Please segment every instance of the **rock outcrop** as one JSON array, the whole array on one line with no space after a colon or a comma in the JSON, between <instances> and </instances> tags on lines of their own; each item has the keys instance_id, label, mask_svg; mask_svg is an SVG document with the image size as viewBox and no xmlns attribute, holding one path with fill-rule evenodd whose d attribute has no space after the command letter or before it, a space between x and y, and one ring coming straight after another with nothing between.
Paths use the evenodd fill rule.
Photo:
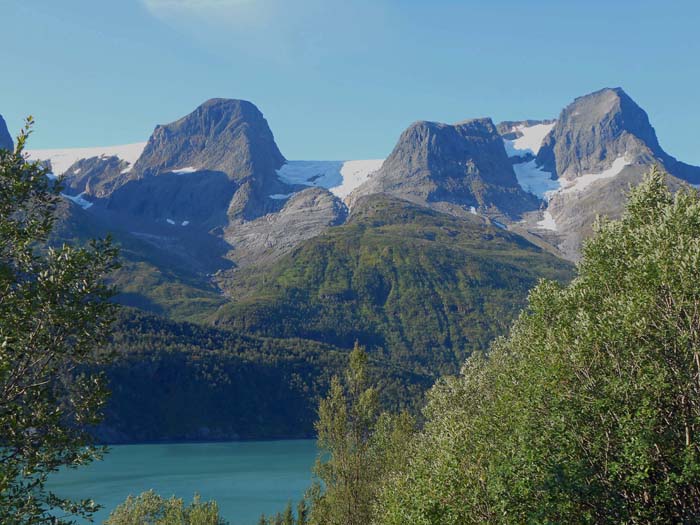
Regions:
<instances>
[{"instance_id":1,"label":"rock outcrop","mask_svg":"<svg viewBox=\"0 0 700 525\"><path fill-rule=\"evenodd\" d=\"M291 195L279 212L266 215L254 220L231 225L227 230L225 239L232 248L231 257L233 261L242 266L275 260L302 242L320 234L329 227L342 224L347 216L347 209L340 199L325 189L319 188L309 188Z\"/></svg>"},{"instance_id":2,"label":"rock outcrop","mask_svg":"<svg viewBox=\"0 0 700 525\"><path fill-rule=\"evenodd\" d=\"M515 219L526 210L538 207L538 199L520 188L505 150L503 142L490 118L482 118L465 121L454 125L432 122L416 122L403 132L396 146L379 171L375 173L351 195L351 201L361 196L376 193L384 193L456 215L463 215L477 210L485 215Z\"/></svg>"},{"instance_id":3,"label":"rock outcrop","mask_svg":"<svg viewBox=\"0 0 700 525\"><path fill-rule=\"evenodd\" d=\"M621 88L607 88L578 98L563 110L550 134L545 140L537 156L537 163L547 171L566 179L572 179L583 174L600 173L609 168L616 159L625 157L629 165L651 165L659 162L670 174L694 184L700 183L700 169L678 161L662 149L646 112L633 101Z\"/></svg>"},{"instance_id":4,"label":"rock outcrop","mask_svg":"<svg viewBox=\"0 0 700 525\"><path fill-rule=\"evenodd\" d=\"M534 222L542 216L532 218L529 229L545 235L569 260L579 259L581 244L592 232L592 225L597 215L618 218L624 208L629 187L640 182L645 172L655 165L659 165L670 174L668 185L675 190L685 183L697 184L700 180L700 169L678 161L662 149L647 115L621 88L606 88L576 99L562 111L552 130L545 138L534 161L545 177L557 178L561 189L549 193L546 213L550 220ZM547 231L543 231L542 224L547 224Z\"/></svg>"},{"instance_id":5,"label":"rock outcrop","mask_svg":"<svg viewBox=\"0 0 700 525\"><path fill-rule=\"evenodd\" d=\"M4 118L0 114L0 149L13 150L14 146L12 138L9 132Z\"/></svg>"},{"instance_id":6,"label":"rock outcrop","mask_svg":"<svg viewBox=\"0 0 700 525\"><path fill-rule=\"evenodd\" d=\"M129 163L116 156L96 156L79 160L70 166L67 171L63 174L63 178L67 193L74 194L84 193L92 197L101 198L107 197L118 188L122 186L132 178L129 172Z\"/></svg>"},{"instance_id":7,"label":"rock outcrop","mask_svg":"<svg viewBox=\"0 0 700 525\"><path fill-rule=\"evenodd\" d=\"M173 173L208 171L224 173L236 188L236 195L228 209L229 217L236 219L253 219L274 210L266 196L272 193L283 193L290 189L279 180L276 172L286 161L278 149L266 120L256 106L247 101L227 99L211 99L186 116L170 124L157 126L132 171L138 178Z\"/></svg>"}]
</instances>

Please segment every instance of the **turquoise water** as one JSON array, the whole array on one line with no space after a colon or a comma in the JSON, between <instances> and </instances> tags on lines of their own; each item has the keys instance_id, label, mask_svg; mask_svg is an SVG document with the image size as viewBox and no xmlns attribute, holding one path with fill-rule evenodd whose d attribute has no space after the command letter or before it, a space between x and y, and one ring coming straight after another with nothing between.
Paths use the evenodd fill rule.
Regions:
<instances>
[{"instance_id":1,"label":"turquoise water","mask_svg":"<svg viewBox=\"0 0 700 525\"><path fill-rule=\"evenodd\" d=\"M112 509L120 503L130 494L135 495L152 488L164 496L176 495L190 501L195 491L205 500L216 499L223 515L232 525L254 525L262 511L267 515L282 510L289 499L295 504L309 486L311 479L310 470L316 455L315 440L294 440L290 441L134 445L113 446L102 461L74 470L57 473L48 486L60 496L93 499L106 507L96 516L95 523L102 523Z\"/></svg>"}]
</instances>

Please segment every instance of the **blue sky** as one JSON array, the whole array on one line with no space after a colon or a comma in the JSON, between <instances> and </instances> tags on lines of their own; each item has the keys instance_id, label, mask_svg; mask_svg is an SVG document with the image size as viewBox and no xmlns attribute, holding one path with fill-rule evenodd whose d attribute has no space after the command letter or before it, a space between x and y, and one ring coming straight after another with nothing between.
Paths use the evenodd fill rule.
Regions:
<instances>
[{"instance_id":1,"label":"blue sky","mask_svg":"<svg viewBox=\"0 0 700 525\"><path fill-rule=\"evenodd\" d=\"M3 0L0 21L5 49L0 77L0 110L14 135L26 114L34 114L37 124L31 148L110 145L146 140L155 125L179 118L210 97L244 98L254 102L264 113L286 158L294 159L333 159L378 158L388 155L401 131L414 120L454 121L490 115L494 120L553 117L575 97L606 86L621 86L648 112L664 149L682 160L700 165L700 41L697 37L700 2L688 1L410 0Z\"/></svg>"}]
</instances>

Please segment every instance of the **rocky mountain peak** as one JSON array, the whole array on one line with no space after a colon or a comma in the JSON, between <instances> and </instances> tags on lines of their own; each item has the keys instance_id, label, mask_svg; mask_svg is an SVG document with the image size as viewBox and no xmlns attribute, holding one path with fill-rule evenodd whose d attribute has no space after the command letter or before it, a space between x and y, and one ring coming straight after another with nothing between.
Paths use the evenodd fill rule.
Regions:
<instances>
[{"instance_id":1,"label":"rocky mountain peak","mask_svg":"<svg viewBox=\"0 0 700 525\"><path fill-rule=\"evenodd\" d=\"M620 88L605 88L576 99L563 110L550 134L545 138L537 157L537 163L546 170L568 180L587 173L599 173L609 168L617 158L625 158L630 163L640 161L646 163L663 154L646 112L639 106Z\"/></svg>"},{"instance_id":2,"label":"rocky mountain peak","mask_svg":"<svg viewBox=\"0 0 700 525\"><path fill-rule=\"evenodd\" d=\"M700 169L678 161L662 149L646 112L620 87L603 89L577 98L563 110L550 134L545 138L537 157L537 164L545 170L565 179L572 179L584 174L601 173L623 158L626 164L645 166L660 163L673 175L693 183L700 182Z\"/></svg>"},{"instance_id":3,"label":"rocky mountain peak","mask_svg":"<svg viewBox=\"0 0 700 525\"><path fill-rule=\"evenodd\" d=\"M9 132L4 118L0 114L0 149L4 149L13 150L14 146L12 138Z\"/></svg>"},{"instance_id":4,"label":"rocky mountain peak","mask_svg":"<svg viewBox=\"0 0 700 525\"><path fill-rule=\"evenodd\" d=\"M525 208L536 206L536 198L525 193L519 186L502 140L491 118L476 118L453 124L423 121L415 122L402 133L395 147L380 169L354 193L353 198L374 193L385 193L414 202L452 213L460 214L478 209L485 213L515 217Z\"/></svg>"},{"instance_id":5,"label":"rocky mountain peak","mask_svg":"<svg viewBox=\"0 0 700 525\"><path fill-rule=\"evenodd\" d=\"M273 135L263 115L254 104L241 100L215 98L205 102L188 115L174 122L156 127L134 168L134 172L146 175L154 175L175 170L203 170L224 172L230 179L240 182L250 177L253 171L271 173L286 162L275 143Z\"/></svg>"},{"instance_id":6,"label":"rocky mountain peak","mask_svg":"<svg viewBox=\"0 0 700 525\"><path fill-rule=\"evenodd\" d=\"M164 183L167 187L177 187L190 194L196 188L210 194L213 190L229 198L220 214L218 209L214 215L232 220L250 220L275 210L278 203L268 198L270 194L289 193L289 186L280 181L276 171L286 162L279 150L266 120L254 104L242 100L215 98L205 102L189 114L171 123L157 126L132 169L128 170L121 186L130 185L142 179L154 179L148 186L155 188ZM127 201L113 195L109 204L113 207L127 205ZM216 182L209 188L204 188L197 182L197 177ZM212 196L215 202L219 203L219 199ZM156 198L160 192L154 189ZM206 207L211 207L197 198ZM176 181L165 180L175 177Z\"/></svg>"}]
</instances>

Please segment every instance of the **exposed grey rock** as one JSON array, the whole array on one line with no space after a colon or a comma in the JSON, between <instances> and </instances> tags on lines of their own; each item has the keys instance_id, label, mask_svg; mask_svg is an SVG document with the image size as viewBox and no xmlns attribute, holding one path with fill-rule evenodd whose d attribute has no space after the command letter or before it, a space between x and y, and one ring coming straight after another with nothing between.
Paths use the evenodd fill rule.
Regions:
<instances>
[{"instance_id":1,"label":"exposed grey rock","mask_svg":"<svg viewBox=\"0 0 700 525\"><path fill-rule=\"evenodd\" d=\"M14 150L14 146L12 138L9 132L4 118L0 114L0 149Z\"/></svg>"},{"instance_id":2,"label":"exposed grey rock","mask_svg":"<svg viewBox=\"0 0 700 525\"><path fill-rule=\"evenodd\" d=\"M557 193L549 203L548 209L557 224L557 232L550 239L566 259L576 261L580 258L582 245L593 233L593 224L598 216L613 219L618 219L624 210L630 188L642 182L644 174L648 171L648 167L641 165L626 166L619 174L612 178L599 181L586 188L586 191L578 193ZM667 179L667 184L674 193L687 183L671 175Z\"/></svg>"},{"instance_id":3,"label":"exposed grey rock","mask_svg":"<svg viewBox=\"0 0 700 525\"><path fill-rule=\"evenodd\" d=\"M598 179L580 191L558 191L551 196L547 209L556 223L557 232L544 232L536 226L537 215L527 216L529 230L544 236L568 259L577 260L580 256L581 245L592 233L592 226L597 216L619 217L624 209L630 185L636 185L653 165L661 165L670 175L668 185L675 190L685 182L700 183L700 168L681 163L663 151L647 115L621 88L607 88L576 99L562 111L551 132L545 139L536 159L537 164L562 179L567 184L585 175L600 174L611 168L616 159L624 158L626 166L611 177Z\"/></svg>"},{"instance_id":4,"label":"exposed grey rock","mask_svg":"<svg viewBox=\"0 0 700 525\"><path fill-rule=\"evenodd\" d=\"M505 150L503 142L490 118L482 118L465 121L454 125L423 121L414 123L403 132L395 148L379 170L375 173L351 195L350 202L360 196L376 193L387 193L415 203L426 205L452 214L465 215L472 206L487 215L515 219L525 211L539 206L539 200L520 188Z\"/></svg>"},{"instance_id":5,"label":"exposed grey rock","mask_svg":"<svg viewBox=\"0 0 700 525\"><path fill-rule=\"evenodd\" d=\"M293 193L302 188L280 182L277 171L285 161L278 149L265 119L254 105L246 101L214 99L204 103L190 114L170 124L157 127L136 163L132 166L116 157L95 157L75 162L65 174L66 194L75 195L85 192L93 206L80 216L90 215L104 224L113 224L119 230L120 240L147 247L149 261L157 257L171 258L195 272L204 267L210 274L231 267L231 261L243 265L262 260L269 261L286 252L300 242L316 235L328 227L344 221L347 209L341 201L325 190L311 189ZM289 199L269 198L276 194L295 194ZM206 264L197 264L197 257L207 259ZM220 255L228 254L226 259L218 259ZM198 250L187 252L197 245Z\"/></svg>"},{"instance_id":6,"label":"exposed grey rock","mask_svg":"<svg viewBox=\"0 0 700 525\"><path fill-rule=\"evenodd\" d=\"M178 224L186 221L192 225L208 229L225 226L227 222L226 211L237 187L220 171L202 171L197 173L175 174L171 173L131 181L114 191L104 205L110 211L129 215L146 222L166 223L169 219Z\"/></svg>"},{"instance_id":7,"label":"exposed grey rock","mask_svg":"<svg viewBox=\"0 0 700 525\"><path fill-rule=\"evenodd\" d=\"M700 168L681 163L663 151L660 146L654 130L645 111L640 107L620 88L607 88L578 98L563 110L550 134L546 137L537 156L537 164L562 178L571 179L583 174L601 172L610 167L616 158L626 156L632 165L650 165L660 162L670 174L693 183L700 183Z\"/></svg>"},{"instance_id":8,"label":"exposed grey rock","mask_svg":"<svg viewBox=\"0 0 700 525\"><path fill-rule=\"evenodd\" d=\"M156 127L134 168L135 172L147 175L155 175L186 167L224 172L233 180L241 182L248 178L252 169L273 171L281 167L285 160L276 145L266 120L256 106L247 101L230 99L210 99L186 116L172 123Z\"/></svg>"},{"instance_id":9,"label":"exposed grey rock","mask_svg":"<svg viewBox=\"0 0 700 525\"><path fill-rule=\"evenodd\" d=\"M107 197L117 188L128 182L131 178L130 173L126 171L130 164L116 156L98 156L79 160L69 167L63 175L63 179L66 189L66 193L77 194L84 192L88 195L99 198Z\"/></svg>"},{"instance_id":10,"label":"exposed grey rock","mask_svg":"<svg viewBox=\"0 0 700 525\"><path fill-rule=\"evenodd\" d=\"M232 248L230 256L239 266L247 266L251 264L267 262L278 258L303 241L318 235L328 228L344 223L347 215L347 209L341 200L325 189L317 188L308 188L289 197L279 212L268 214L252 221L233 222L227 229L225 238Z\"/></svg>"},{"instance_id":11,"label":"exposed grey rock","mask_svg":"<svg viewBox=\"0 0 700 525\"><path fill-rule=\"evenodd\" d=\"M133 170L136 177L155 176L181 169L190 168L224 173L241 194L234 198L227 212L233 218L253 219L274 209L266 196L272 193L286 193L290 188L279 181L276 172L286 161L275 144L273 136L261 112L251 102L228 99L211 99L200 106L192 113L170 124L157 126Z\"/></svg>"}]
</instances>

